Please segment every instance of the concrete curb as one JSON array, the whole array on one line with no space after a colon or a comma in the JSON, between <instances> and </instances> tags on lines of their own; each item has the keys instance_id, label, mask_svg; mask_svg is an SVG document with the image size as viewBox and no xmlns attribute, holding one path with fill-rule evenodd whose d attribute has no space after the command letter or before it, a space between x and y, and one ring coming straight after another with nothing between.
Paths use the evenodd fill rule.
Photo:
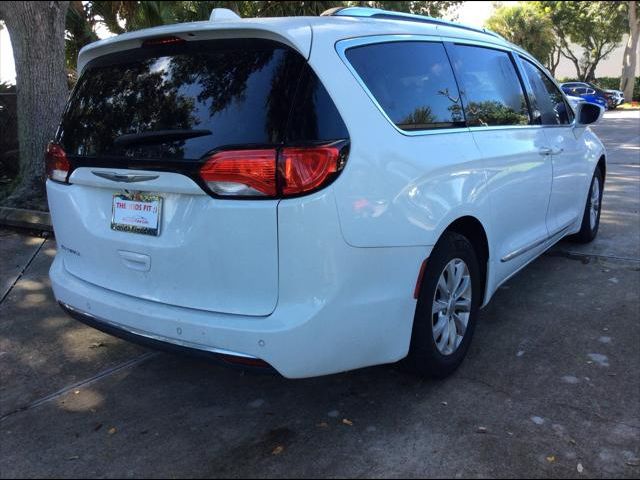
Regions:
<instances>
[{"instance_id":1,"label":"concrete curb","mask_svg":"<svg viewBox=\"0 0 640 480\"><path fill-rule=\"evenodd\" d=\"M6 226L23 228L31 230L38 230L46 232L53 232L50 215L48 212L44 212L32 210L7 207L0 207L0 226Z\"/></svg>"}]
</instances>

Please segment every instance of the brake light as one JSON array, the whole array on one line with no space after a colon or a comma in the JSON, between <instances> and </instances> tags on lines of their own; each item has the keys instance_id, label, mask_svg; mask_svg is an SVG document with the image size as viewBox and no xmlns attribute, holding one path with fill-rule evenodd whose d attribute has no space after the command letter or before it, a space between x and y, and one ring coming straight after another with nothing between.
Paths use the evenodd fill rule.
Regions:
<instances>
[{"instance_id":1,"label":"brake light","mask_svg":"<svg viewBox=\"0 0 640 480\"><path fill-rule=\"evenodd\" d=\"M214 194L229 197L265 197L269 198L294 196L315 190L328 183L344 166L345 159L341 149L346 144L342 142L323 146L301 147L287 147L280 149L256 149L221 151L211 156L200 169L200 176Z\"/></svg>"},{"instance_id":2,"label":"brake light","mask_svg":"<svg viewBox=\"0 0 640 480\"><path fill-rule=\"evenodd\" d=\"M65 152L60 145L53 143L48 144L45 156L45 165L47 177L52 180L59 182L66 183L70 170L70 165Z\"/></svg>"},{"instance_id":3,"label":"brake light","mask_svg":"<svg viewBox=\"0 0 640 480\"><path fill-rule=\"evenodd\" d=\"M142 44L143 47L152 47L157 46L170 45L181 44L187 41L183 39L175 36L169 36L165 37L156 38L145 40Z\"/></svg>"},{"instance_id":4,"label":"brake light","mask_svg":"<svg viewBox=\"0 0 640 480\"><path fill-rule=\"evenodd\" d=\"M214 193L225 196L267 196L271 197L276 195L276 149L262 149L260 150L248 150L224 151L214 154L203 166L200 171L200 176Z\"/></svg>"},{"instance_id":5,"label":"brake light","mask_svg":"<svg viewBox=\"0 0 640 480\"><path fill-rule=\"evenodd\" d=\"M282 189L282 193L286 196L299 194L313 190L323 185L331 175L337 173L342 167L340 160L340 149L336 146L324 146L322 147L296 148L284 148L281 153L278 166Z\"/></svg>"}]
</instances>

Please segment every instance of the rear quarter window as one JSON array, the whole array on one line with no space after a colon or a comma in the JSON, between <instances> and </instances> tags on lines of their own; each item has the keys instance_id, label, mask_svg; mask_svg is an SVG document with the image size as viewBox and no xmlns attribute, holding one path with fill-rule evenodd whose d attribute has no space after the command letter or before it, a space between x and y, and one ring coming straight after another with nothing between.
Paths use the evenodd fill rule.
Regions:
<instances>
[{"instance_id":1,"label":"rear quarter window","mask_svg":"<svg viewBox=\"0 0 640 480\"><path fill-rule=\"evenodd\" d=\"M456 82L443 44L438 42L414 41L397 41L399 42L378 43L348 48L345 53L347 60L385 113L398 128L408 131L464 126L464 115Z\"/></svg>"}]
</instances>

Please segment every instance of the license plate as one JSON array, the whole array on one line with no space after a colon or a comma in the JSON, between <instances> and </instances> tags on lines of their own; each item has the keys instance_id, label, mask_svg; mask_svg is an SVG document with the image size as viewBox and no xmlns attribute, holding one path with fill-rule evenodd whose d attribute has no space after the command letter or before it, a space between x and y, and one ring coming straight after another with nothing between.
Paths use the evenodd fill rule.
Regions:
<instances>
[{"instance_id":1,"label":"license plate","mask_svg":"<svg viewBox=\"0 0 640 480\"><path fill-rule=\"evenodd\" d=\"M134 192L132 193L118 193L113 196L111 229L119 231L157 236L161 233L160 232L162 196L140 192Z\"/></svg>"}]
</instances>

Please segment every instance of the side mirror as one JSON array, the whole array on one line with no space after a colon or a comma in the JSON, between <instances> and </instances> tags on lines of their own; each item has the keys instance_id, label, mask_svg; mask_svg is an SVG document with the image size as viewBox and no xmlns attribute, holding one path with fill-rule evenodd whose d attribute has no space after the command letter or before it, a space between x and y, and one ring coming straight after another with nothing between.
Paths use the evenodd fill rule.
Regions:
<instances>
[{"instance_id":1,"label":"side mirror","mask_svg":"<svg viewBox=\"0 0 640 480\"><path fill-rule=\"evenodd\" d=\"M604 108L598 105L592 103L584 102L584 101L577 104L575 110L577 121L577 126L584 126L589 125L595 123L601 119L604 113Z\"/></svg>"}]
</instances>

